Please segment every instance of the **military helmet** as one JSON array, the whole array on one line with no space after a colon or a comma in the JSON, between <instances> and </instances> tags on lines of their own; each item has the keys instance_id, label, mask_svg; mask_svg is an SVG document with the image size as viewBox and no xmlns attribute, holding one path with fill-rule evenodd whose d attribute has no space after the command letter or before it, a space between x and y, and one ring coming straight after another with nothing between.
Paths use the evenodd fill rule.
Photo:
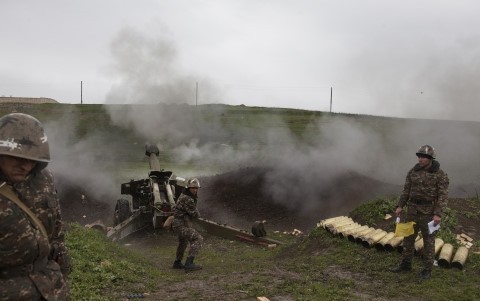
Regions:
<instances>
[{"instance_id":1,"label":"military helmet","mask_svg":"<svg viewBox=\"0 0 480 301\"><path fill-rule=\"evenodd\" d=\"M433 147L429 145L424 145L420 147L420 148L416 153L417 156L426 156L430 158L431 159L435 159L436 153L435 155L435 151Z\"/></svg>"},{"instance_id":2,"label":"military helmet","mask_svg":"<svg viewBox=\"0 0 480 301\"><path fill-rule=\"evenodd\" d=\"M196 178L189 178L187 182L187 187L190 188L199 188L201 187L200 184L199 180Z\"/></svg>"},{"instance_id":3,"label":"military helmet","mask_svg":"<svg viewBox=\"0 0 480 301\"><path fill-rule=\"evenodd\" d=\"M11 113L0 118L0 155L7 155L32 160L38 162L37 166L41 169L47 166L50 161L49 143L42 124L41 122L32 116L21 113Z\"/></svg>"}]
</instances>

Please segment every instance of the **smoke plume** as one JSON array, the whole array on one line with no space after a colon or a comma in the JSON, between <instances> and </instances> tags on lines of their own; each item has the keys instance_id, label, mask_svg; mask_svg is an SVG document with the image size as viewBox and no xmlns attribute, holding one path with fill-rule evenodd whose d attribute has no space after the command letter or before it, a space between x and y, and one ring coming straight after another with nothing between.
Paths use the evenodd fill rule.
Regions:
<instances>
[{"instance_id":1,"label":"smoke plume","mask_svg":"<svg viewBox=\"0 0 480 301\"><path fill-rule=\"evenodd\" d=\"M204 103L215 103L221 93L211 84L202 95L203 105L193 106L193 77L176 65L176 52L172 43L161 38L148 38L132 28L121 31L112 44L113 68L120 82L112 88L107 109L115 125L131 129L146 140L156 143L171 155L171 160L179 164L185 163L198 168L197 173L219 172L249 166L267 166L271 168L265 178L264 193L278 202L309 211L342 206L343 191L332 191L333 182L348 179L348 175L356 174L363 175L382 183L394 184L396 188L390 192L398 193L407 172L416 162L415 153L421 145L429 144L437 149L437 158L450 177L452 194L472 195L480 174L475 168L479 160L471 151L479 149L480 142L476 137L480 126L474 122L368 117L349 115L332 115L312 120L301 137L292 133L286 120L265 115L263 120L256 116L253 122L247 120L252 116L225 116L231 113L220 105L212 106ZM235 129L235 135L221 122L222 118L234 118L239 124ZM413 81L419 79L419 73L408 73L404 81L397 81L404 87L409 87ZM441 83L441 76L431 76L431 85ZM446 105L440 99L433 97L428 101L439 101L438 106ZM420 110L433 107L421 101ZM464 94L466 101L476 93L472 92ZM377 187L369 187L373 194ZM452 90L444 84L445 90ZM417 97L431 97L426 94ZM395 96L403 98L407 94ZM411 98L414 103L419 101Z\"/></svg>"},{"instance_id":2,"label":"smoke plume","mask_svg":"<svg viewBox=\"0 0 480 301\"><path fill-rule=\"evenodd\" d=\"M49 138L50 149L52 161L48 166L54 173L57 184L62 183L57 187L77 187L81 189L91 197L104 202L113 204L114 200L113 197L118 194L118 187L115 176L111 171L116 161L115 154L115 148L111 145L112 149L107 150L105 136L98 133L91 133L79 140L72 139L75 135L76 130L75 125L79 118L72 111L56 120L45 124L46 132Z\"/></svg>"}]
</instances>

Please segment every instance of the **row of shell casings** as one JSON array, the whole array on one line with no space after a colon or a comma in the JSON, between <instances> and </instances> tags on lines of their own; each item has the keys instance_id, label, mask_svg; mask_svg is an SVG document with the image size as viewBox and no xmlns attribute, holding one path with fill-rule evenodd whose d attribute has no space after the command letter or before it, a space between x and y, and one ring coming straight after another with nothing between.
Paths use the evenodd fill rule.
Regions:
<instances>
[{"instance_id":1,"label":"row of shell casings","mask_svg":"<svg viewBox=\"0 0 480 301\"><path fill-rule=\"evenodd\" d=\"M378 250L385 251L391 251L395 250L403 252L403 241L404 237L396 237L394 232L389 232L364 225L358 224L349 217L345 216L339 216L322 220L317 225L317 227L322 227L335 236L346 238L350 241L355 242L369 248L374 247ZM439 266L445 268L454 267L462 270L468 257L468 248L461 246L454 250L453 244L445 243L441 238L435 238L435 254ZM423 249L423 239L417 235L415 242L415 253L419 254Z\"/></svg>"}]
</instances>

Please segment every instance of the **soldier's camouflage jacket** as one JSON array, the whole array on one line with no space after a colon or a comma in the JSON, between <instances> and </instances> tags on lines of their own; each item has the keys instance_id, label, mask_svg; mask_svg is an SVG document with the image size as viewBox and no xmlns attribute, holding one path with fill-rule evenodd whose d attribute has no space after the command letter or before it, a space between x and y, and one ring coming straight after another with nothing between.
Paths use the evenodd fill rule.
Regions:
<instances>
[{"instance_id":1,"label":"soldier's camouflage jacket","mask_svg":"<svg viewBox=\"0 0 480 301\"><path fill-rule=\"evenodd\" d=\"M185 189L179 197L175 206L174 213L174 220L172 224L172 228L176 228L181 226L192 227L191 220L199 217L200 215L198 210L196 207L197 202L197 198L191 194L189 190Z\"/></svg>"},{"instance_id":2,"label":"soldier's camouflage jacket","mask_svg":"<svg viewBox=\"0 0 480 301\"><path fill-rule=\"evenodd\" d=\"M433 214L441 216L443 211L447 204L448 198L448 193L449 179L447 174L441 169L438 161L432 159L432 164L427 169L423 168L417 163L407 174L405 184L397 206L401 207L408 206L409 213L415 214L417 212L424 214Z\"/></svg>"},{"instance_id":3,"label":"soldier's camouflage jacket","mask_svg":"<svg viewBox=\"0 0 480 301\"><path fill-rule=\"evenodd\" d=\"M20 198L38 217L48 232L48 239L37 228L25 212L6 196L0 195L0 300L40 300L42 297L47 300L68 300L68 289L65 278L71 269L70 262L64 243L64 235L58 199L52 175L46 168L33 174L25 181L11 186ZM0 179L4 177L0 173Z\"/></svg>"}]
</instances>

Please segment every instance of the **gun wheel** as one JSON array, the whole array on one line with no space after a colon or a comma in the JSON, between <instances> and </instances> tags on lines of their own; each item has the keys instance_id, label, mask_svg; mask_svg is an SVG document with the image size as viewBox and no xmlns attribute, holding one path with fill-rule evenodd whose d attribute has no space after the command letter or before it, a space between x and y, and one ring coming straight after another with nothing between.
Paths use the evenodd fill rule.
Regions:
<instances>
[{"instance_id":1,"label":"gun wheel","mask_svg":"<svg viewBox=\"0 0 480 301\"><path fill-rule=\"evenodd\" d=\"M132 215L132 210L131 212L129 201L125 199L118 199L115 207L114 216L114 226L115 226L126 220L126 219Z\"/></svg>"}]
</instances>

